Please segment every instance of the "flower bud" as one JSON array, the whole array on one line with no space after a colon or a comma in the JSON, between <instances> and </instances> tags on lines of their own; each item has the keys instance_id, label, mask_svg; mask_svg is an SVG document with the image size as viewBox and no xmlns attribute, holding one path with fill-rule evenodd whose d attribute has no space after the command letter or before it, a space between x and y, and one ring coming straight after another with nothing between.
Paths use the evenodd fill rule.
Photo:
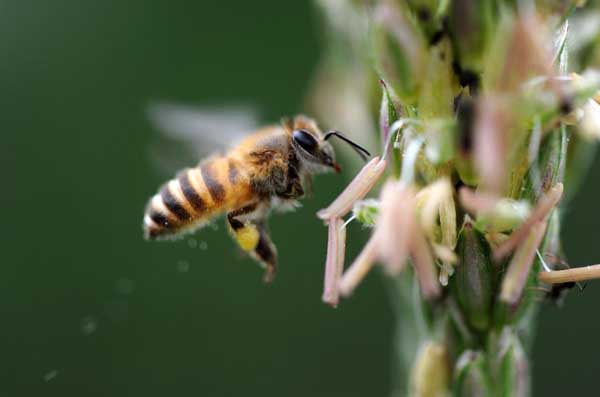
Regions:
<instances>
[{"instance_id":1,"label":"flower bud","mask_svg":"<svg viewBox=\"0 0 600 397\"><path fill-rule=\"evenodd\" d=\"M440 165L452 159L454 155L455 149L454 145L455 141L454 130L455 124L447 120L433 120L425 125L426 142L425 151L426 158L435 165Z\"/></svg>"},{"instance_id":2,"label":"flower bud","mask_svg":"<svg viewBox=\"0 0 600 397\"><path fill-rule=\"evenodd\" d=\"M451 117L453 112L452 106L455 96L454 75L451 64L451 52L450 41L445 37L441 42L431 47L429 53L424 70L424 77L421 83L418 107L422 112L418 115L427 121L435 117L442 118Z\"/></svg>"},{"instance_id":3,"label":"flower bud","mask_svg":"<svg viewBox=\"0 0 600 397\"><path fill-rule=\"evenodd\" d=\"M416 396L443 396L447 394L449 388L450 378L450 369L446 347L439 342L428 341L418 350L414 367L411 375L411 395Z\"/></svg>"},{"instance_id":4,"label":"flower bud","mask_svg":"<svg viewBox=\"0 0 600 397\"><path fill-rule=\"evenodd\" d=\"M479 178L476 171L473 163L470 157L465 155L466 154L462 153L457 156L455 161L455 165L458 175L460 179L465 185L472 186L476 186L479 182Z\"/></svg>"},{"instance_id":5,"label":"flower bud","mask_svg":"<svg viewBox=\"0 0 600 397\"><path fill-rule=\"evenodd\" d=\"M564 177L567 154L567 149L571 152L570 144L568 140L568 135L566 127L562 126L548 132L539 146L539 153L535 162L531 163L524 184L514 183L513 191L514 195L519 194L519 197L533 201L537 201L546 192L558 183L563 181ZM569 153L569 161L571 161L571 153ZM521 190L517 194L517 189Z\"/></svg>"},{"instance_id":6,"label":"flower bud","mask_svg":"<svg viewBox=\"0 0 600 397\"><path fill-rule=\"evenodd\" d=\"M455 44L464 66L479 69L486 43L493 31L495 21L492 15L492 2L488 1L474 0L456 0L451 2L450 17L450 25L453 35Z\"/></svg>"},{"instance_id":7,"label":"flower bud","mask_svg":"<svg viewBox=\"0 0 600 397\"><path fill-rule=\"evenodd\" d=\"M496 360L499 365L500 377L500 384L503 389L501 395L520 397L524 397L529 395L529 368L527 358L522 346L517 336L509 328L505 328L502 333L498 342L498 348Z\"/></svg>"},{"instance_id":8,"label":"flower bud","mask_svg":"<svg viewBox=\"0 0 600 397\"><path fill-rule=\"evenodd\" d=\"M454 385L453 387L454 395L461 396L487 396L492 394L490 388L490 381L483 353L467 350L458 358L454 372Z\"/></svg>"},{"instance_id":9,"label":"flower bud","mask_svg":"<svg viewBox=\"0 0 600 397\"><path fill-rule=\"evenodd\" d=\"M458 239L457 250L459 257L459 263L456 267L452 283L455 295L467 322L473 329L484 330L489 326L493 297L492 264L490 258L490 248L484 236L474 228L471 220L467 218Z\"/></svg>"},{"instance_id":10,"label":"flower bud","mask_svg":"<svg viewBox=\"0 0 600 397\"><path fill-rule=\"evenodd\" d=\"M375 226L376 221L379 214L379 208L380 204L378 200L372 199L368 199L356 202L353 208L353 215L356 220L364 226L371 227Z\"/></svg>"},{"instance_id":11,"label":"flower bud","mask_svg":"<svg viewBox=\"0 0 600 397\"><path fill-rule=\"evenodd\" d=\"M440 20L442 15L439 11L440 5L438 0L411 0L406 2L414 13L419 23L421 30L426 33L428 37L434 34L436 30L440 28Z\"/></svg>"}]
</instances>

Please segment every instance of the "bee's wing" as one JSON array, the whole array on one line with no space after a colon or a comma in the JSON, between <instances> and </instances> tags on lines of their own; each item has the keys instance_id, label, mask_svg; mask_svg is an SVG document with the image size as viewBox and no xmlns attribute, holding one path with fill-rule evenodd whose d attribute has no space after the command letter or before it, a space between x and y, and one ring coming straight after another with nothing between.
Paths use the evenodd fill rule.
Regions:
<instances>
[{"instance_id":1,"label":"bee's wing","mask_svg":"<svg viewBox=\"0 0 600 397\"><path fill-rule=\"evenodd\" d=\"M256 111L250 107L236 106L213 108L202 107L166 102L154 102L148 108L148 116L153 125L162 133L156 146L152 151L152 156L161 169L170 173L186 166L195 165L199 160L216 152L223 151L233 146L250 133L258 128L258 116Z\"/></svg>"}]
</instances>

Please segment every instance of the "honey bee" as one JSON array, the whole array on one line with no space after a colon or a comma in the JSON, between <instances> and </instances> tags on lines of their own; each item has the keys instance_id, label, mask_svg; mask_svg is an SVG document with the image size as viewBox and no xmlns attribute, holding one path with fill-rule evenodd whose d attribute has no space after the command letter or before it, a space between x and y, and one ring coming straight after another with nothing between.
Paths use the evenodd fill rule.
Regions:
<instances>
[{"instance_id":1,"label":"honey bee","mask_svg":"<svg viewBox=\"0 0 600 397\"><path fill-rule=\"evenodd\" d=\"M281 124L261 128L245 137L241 142L223 154L214 155L202 161L196 167L181 170L175 178L165 183L149 201L146 208L143 223L144 235L147 240L173 238L200 228L219 215L226 214L226 223L234 239L242 250L246 252L265 268L264 282L273 281L277 271L277 251L269 235L266 221L271 208L293 208L304 195L313 175L331 171L340 172L340 167L335 159L335 153L328 139L334 135L349 144L365 159L370 155L368 151L346 137L338 131L322 132L314 120L299 114L292 119L283 120Z\"/></svg>"}]
</instances>

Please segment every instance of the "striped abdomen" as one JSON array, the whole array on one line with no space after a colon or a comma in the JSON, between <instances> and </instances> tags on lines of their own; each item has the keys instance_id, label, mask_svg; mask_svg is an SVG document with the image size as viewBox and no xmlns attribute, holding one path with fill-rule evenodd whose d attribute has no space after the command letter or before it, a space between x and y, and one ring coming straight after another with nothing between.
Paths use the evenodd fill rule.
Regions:
<instances>
[{"instance_id":1,"label":"striped abdomen","mask_svg":"<svg viewBox=\"0 0 600 397\"><path fill-rule=\"evenodd\" d=\"M195 168L184 170L174 179L163 185L159 192L151 198L147 206L144 218L144 236L151 239L171 236L200 226L212 217L221 213L240 206L251 199L251 190L239 161L225 157L220 157L205 161Z\"/></svg>"}]
</instances>

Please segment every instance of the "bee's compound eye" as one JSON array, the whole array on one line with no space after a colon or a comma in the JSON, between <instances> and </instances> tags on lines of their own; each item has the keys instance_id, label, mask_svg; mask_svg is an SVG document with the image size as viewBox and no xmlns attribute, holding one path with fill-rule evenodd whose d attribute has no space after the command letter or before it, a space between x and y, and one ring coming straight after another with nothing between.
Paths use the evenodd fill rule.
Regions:
<instances>
[{"instance_id":1,"label":"bee's compound eye","mask_svg":"<svg viewBox=\"0 0 600 397\"><path fill-rule=\"evenodd\" d=\"M306 130L301 129L293 131L293 137L294 141L298 143L305 150L310 153L314 153L315 149L317 148L318 144L315 138Z\"/></svg>"}]
</instances>

